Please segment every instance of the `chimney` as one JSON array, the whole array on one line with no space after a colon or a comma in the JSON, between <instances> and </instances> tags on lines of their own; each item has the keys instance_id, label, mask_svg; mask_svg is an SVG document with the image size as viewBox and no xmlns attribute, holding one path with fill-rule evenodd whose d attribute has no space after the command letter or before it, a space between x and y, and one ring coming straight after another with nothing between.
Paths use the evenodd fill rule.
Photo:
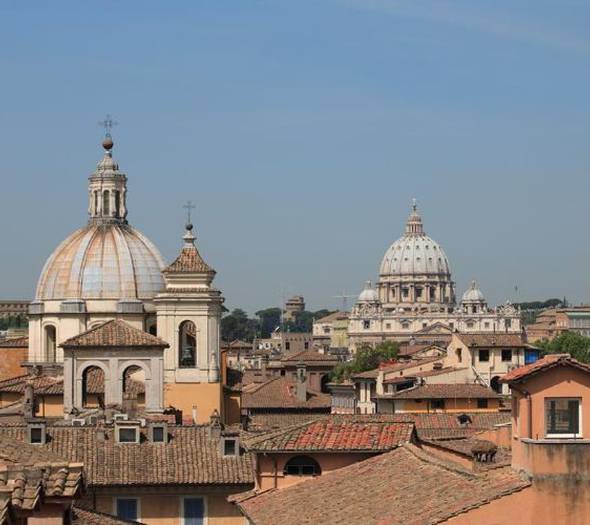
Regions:
<instances>
[{"instance_id":1,"label":"chimney","mask_svg":"<svg viewBox=\"0 0 590 525\"><path fill-rule=\"evenodd\" d=\"M268 361L269 359L267 354L266 354L261 357L261 373L263 380L265 380L267 376L267 369Z\"/></svg>"},{"instance_id":2,"label":"chimney","mask_svg":"<svg viewBox=\"0 0 590 525\"><path fill-rule=\"evenodd\" d=\"M221 424L221 418L218 411L215 409L211 415L210 418L209 434L211 439L215 439L217 440L221 438L222 425Z\"/></svg>"},{"instance_id":3,"label":"chimney","mask_svg":"<svg viewBox=\"0 0 590 525\"><path fill-rule=\"evenodd\" d=\"M198 406L194 405L192 407L192 416L193 424L197 424L197 407Z\"/></svg>"},{"instance_id":4,"label":"chimney","mask_svg":"<svg viewBox=\"0 0 590 525\"><path fill-rule=\"evenodd\" d=\"M122 411L127 414L128 418L132 420L137 418L138 411L137 394L129 392L125 392L123 395L122 407Z\"/></svg>"},{"instance_id":5,"label":"chimney","mask_svg":"<svg viewBox=\"0 0 590 525\"><path fill-rule=\"evenodd\" d=\"M27 382L24 387L23 413L24 418L33 418L35 414L34 389L34 388L31 382Z\"/></svg>"},{"instance_id":6,"label":"chimney","mask_svg":"<svg viewBox=\"0 0 590 525\"><path fill-rule=\"evenodd\" d=\"M298 401L303 403L307 401L307 383L306 368L305 364L300 362L297 366L296 387L296 397Z\"/></svg>"}]
</instances>

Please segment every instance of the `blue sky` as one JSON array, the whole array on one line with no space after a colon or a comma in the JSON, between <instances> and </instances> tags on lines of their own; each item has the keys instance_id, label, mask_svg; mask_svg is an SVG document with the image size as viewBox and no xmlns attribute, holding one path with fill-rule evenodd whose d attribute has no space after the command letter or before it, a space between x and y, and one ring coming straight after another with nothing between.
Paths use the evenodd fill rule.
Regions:
<instances>
[{"instance_id":1,"label":"blue sky","mask_svg":"<svg viewBox=\"0 0 590 525\"><path fill-rule=\"evenodd\" d=\"M218 272L216 282L225 294L227 306L251 310L279 303L282 295L304 294L310 308L336 307L340 291L357 294L366 278L375 279L384 250L401 234L411 199L417 197L427 232L445 248L460 292L476 277L490 302L567 296L572 302L590 301L590 243L588 205L590 190L590 4L579 1L490 1L300 0L296 1L122 2L1 2L0 7L1 178L0 221L2 225L0 298L31 298L44 259L65 236L86 221L86 179L101 156L99 120L108 112L120 123L114 131L116 159L129 176L129 221L152 239L170 261L178 251L184 218L183 202L190 197L197 205L195 224L201 253Z\"/></svg>"}]
</instances>

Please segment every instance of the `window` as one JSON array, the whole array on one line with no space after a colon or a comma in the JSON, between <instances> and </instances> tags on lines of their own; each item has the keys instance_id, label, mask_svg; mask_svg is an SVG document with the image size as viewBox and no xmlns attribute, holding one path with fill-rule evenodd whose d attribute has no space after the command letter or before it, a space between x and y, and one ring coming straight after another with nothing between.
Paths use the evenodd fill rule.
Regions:
<instances>
[{"instance_id":1,"label":"window","mask_svg":"<svg viewBox=\"0 0 590 525\"><path fill-rule=\"evenodd\" d=\"M306 476L314 476L321 475L321 469L318 463L312 458L308 456L295 456L288 461L285 465L283 472L285 475Z\"/></svg>"},{"instance_id":2,"label":"window","mask_svg":"<svg viewBox=\"0 0 590 525\"><path fill-rule=\"evenodd\" d=\"M553 399L546 399L545 407L546 423L546 433L547 437L581 437L580 426L580 412L581 406L580 399L564 398L557 398Z\"/></svg>"},{"instance_id":3,"label":"window","mask_svg":"<svg viewBox=\"0 0 590 525\"><path fill-rule=\"evenodd\" d=\"M416 298L422 298L422 288L418 287L415 290L416 294Z\"/></svg>"},{"instance_id":4,"label":"window","mask_svg":"<svg viewBox=\"0 0 590 525\"><path fill-rule=\"evenodd\" d=\"M484 398L481 398L477 399L477 408L480 409L484 409L488 408L488 399Z\"/></svg>"},{"instance_id":5,"label":"window","mask_svg":"<svg viewBox=\"0 0 590 525\"><path fill-rule=\"evenodd\" d=\"M363 323L363 328L366 329L370 329L370 320L364 320Z\"/></svg>"},{"instance_id":6,"label":"window","mask_svg":"<svg viewBox=\"0 0 590 525\"><path fill-rule=\"evenodd\" d=\"M150 439L153 443L166 443L168 439L167 426L166 424L160 424L154 424L149 427Z\"/></svg>"},{"instance_id":7,"label":"window","mask_svg":"<svg viewBox=\"0 0 590 525\"><path fill-rule=\"evenodd\" d=\"M103 192L102 216L106 216L110 215L110 198L109 191L107 190Z\"/></svg>"},{"instance_id":8,"label":"window","mask_svg":"<svg viewBox=\"0 0 590 525\"><path fill-rule=\"evenodd\" d=\"M391 323L386 323L386 329L391 329Z\"/></svg>"},{"instance_id":9,"label":"window","mask_svg":"<svg viewBox=\"0 0 590 525\"><path fill-rule=\"evenodd\" d=\"M34 444L45 444L45 426L41 424L42 425L31 425L29 428L29 443Z\"/></svg>"},{"instance_id":10,"label":"window","mask_svg":"<svg viewBox=\"0 0 590 525\"><path fill-rule=\"evenodd\" d=\"M139 441L138 437L139 431L138 433L138 428L134 427L117 427L118 443L138 443Z\"/></svg>"},{"instance_id":11,"label":"window","mask_svg":"<svg viewBox=\"0 0 590 525\"><path fill-rule=\"evenodd\" d=\"M445 403L444 399L432 399L431 402L431 408L435 410L441 410L445 408Z\"/></svg>"},{"instance_id":12,"label":"window","mask_svg":"<svg viewBox=\"0 0 590 525\"><path fill-rule=\"evenodd\" d=\"M457 348L455 351L458 362L462 362L462 348Z\"/></svg>"},{"instance_id":13,"label":"window","mask_svg":"<svg viewBox=\"0 0 590 525\"><path fill-rule=\"evenodd\" d=\"M324 326L323 329L323 333L325 334L329 334L330 332L330 327L328 326Z\"/></svg>"},{"instance_id":14,"label":"window","mask_svg":"<svg viewBox=\"0 0 590 525\"><path fill-rule=\"evenodd\" d=\"M427 322L423 322L422 324L422 328L426 328L428 326Z\"/></svg>"},{"instance_id":15,"label":"window","mask_svg":"<svg viewBox=\"0 0 590 525\"><path fill-rule=\"evenodd\" d=\"M474 323L472 322L467 322L466 324L467 328L472 328L474 327Z\"/></svg>"},{"instance_id":16,"label":"window","mask_svg":"<svg viewBox=\"0 0 590 525\"><path fill-rule=\"evenodd\" d=\"M408 288L402 288L402 293L404 298L407 298L408 296L408 292L409 294Z\"/></svg>"},{"instance_id":17,"label":"window","mask_svg":"<svg viewBox=\"0 0 590 525\"><path fill-rule=\"evenodd\" d=\"M478 355L479 361L482 362L488 362L489 360L489 350L479 350Z\"/></svg>"},{"instance_id":18,"label":"window","mask_svg":"<svg viewBox=\"0 0 590 525\"><path fill-rule=\"evenodd\" d=\"M450 330L453 331L454 329L454 323L452 322L450 322L449 325Z\"/></svg>"},{"instance_id":19,"label":"window","mask_svg":"<svg viewBox=\"0 0 590 525\"><path fill-rule=\"evenodd\" d=\"M285 350L288 350L286 351L290 350L290 342L288 341L286 342L285 343Z\"/></svg>"},{"instance_id":20,"label":"window","mask_svg":"<svg viewBox=\"0 0 590 525\"><path fill-rule=\"evenodd\" d=\"M509 319L505 319L505 328L507 329L511 328L512 323L510 322L513 320Z\"/></svg>"},{"instance_id":21,"label":"window","mask_svg":"<svg viewBox=\"0 0 590 525\"><path fill-rule=\"evenodd\" d=\"M195 497L184 497L182 504L182 525L203 525L205 522L205 504L203 498Z\"/></svg>"},{"instance_id":22,"label":"window","mask_svg":"<svg viewBox=\"0 0 590 525\"><path fill-rule=\"evenodd\" d=\"M304 349L306 349L306 351L309 347L309 342L304 342Z\"/></svg>"},{"instance_id":23,"label":"window","mask_svg":"<svg viewBox=\"0 0 590 525\"><path fill-rule=\"evenodd\" d=\"M192 368L196 366L196 325L191 321L183 321L179 327L179 368Z\"/></svg>"},{"instance_id":24,"label":"window","mask_svg":"<svg viewBox=\"0 0 590 525\"><path fill-rule=\"evenodd\" d=\"M508 362L512 361L512 350L502 350L502 361L504 362Z\"/></svg>"},{"instance_id":25,"label":"window","mask_svg":"<svg viewBox=\"0 0 590 525\"><path fill-rule=\"evenodd\" d=\"M402 323L402 329L409 329L409 325L410 327L409 323Z\"/></svg>"},{"instance_id":26,"label":"window","mask_svg":"<svg viewBox=\"0 0 590 525\"><path fill-rule=\"evenodd\" d=\"M223 455L226 456L236 456L238 451L237 442L237 440L233 438L225 438L223 441Z\"/></svg>"},{"instance_id":27,"label":"window","mask_svg":"<svg viewBox=\"0 0 590 525\"><path fill-rule=\"evenodd\" d=\"M490 323L488 322L484 322L484 328L489 329L490 325Z\"/></svg>"},{"instance_id":28,"label":"window","mask_svg":"<svg viewBox=\"0 0 590 525\"><path fill-rule=\"evenodd\" d=\"M115 511L116 516L120 518L129 520L131 521L135 521L139 520L139 500L136 498L116 498Z\"/></svg>"},{"instance_id":29,"label":"window","mask_svg":"<svg viewBox=\"0 0 590 525\"><path fill-rule=\"evenodd\" d=\"M56 362L56 328L50 324L45 327L45 341L46 355L45 360L48 362Z\"/></svg>"}]
</instances>

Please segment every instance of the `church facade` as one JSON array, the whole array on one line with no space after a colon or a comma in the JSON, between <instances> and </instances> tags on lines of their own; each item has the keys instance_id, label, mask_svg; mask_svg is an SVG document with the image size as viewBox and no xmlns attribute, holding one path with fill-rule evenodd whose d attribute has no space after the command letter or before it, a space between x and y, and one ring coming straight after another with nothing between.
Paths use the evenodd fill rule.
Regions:
<instances>
[{"instance_id":1,"label":"church facade","mask_svg":"<svg viewBox=\"0 0 590 525\"><path fill-rule=\"evenodd\" d=\"M405 233L388 248L380 265L379 278L376 289L368 281L351 311L348 328L351 349L355 351L359 346L366 344L373 345L390 340L397 341L419 340L430 342L449 342L453 332L486 332L521 333L520 313L510 302L495 308L490 308L483 294L474 281L463 295L459 305L456 304L455 288L448 259L442 247L424 232L422 218L414 202L406 224Z\"/></svg>"},{"instance_id":2,"label":"church facade","mask_svg":"<svg viewBox=\"0 0 590 525\"><path fill-rule=\"evenodd\" d=\"M47 259L39 279L34 302L29 305L29 343L27 367L64 376L65 413L82 409L86 395L83 391L90 383L88 372L93 369L104 381L106 402L121 403L129 374L145 383L145 411L157 412L172 407L194 417L197 422L206 422L214 411L221 412L222 396L219 368L219 335L223 298L212 283L216 272L202 259L197 249L192 224L187 224L181 251L175 261L167 265L157 248L146 236L131 226L127 219L127 177L112 157L113 141L108 133L103 142L104 156L88 179L88 224L67 237ZM115 320L118 326L109 326Z\"/></svg>"}]
</instances>

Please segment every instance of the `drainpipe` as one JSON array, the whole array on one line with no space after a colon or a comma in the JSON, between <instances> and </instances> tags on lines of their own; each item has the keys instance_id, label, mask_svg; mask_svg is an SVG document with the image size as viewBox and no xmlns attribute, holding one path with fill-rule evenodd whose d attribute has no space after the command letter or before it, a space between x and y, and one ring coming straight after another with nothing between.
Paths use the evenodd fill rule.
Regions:
<instances>
[{"instance_id":1,"label":"drainpipe","mask_svg":"<svg viewBox=\"0 0 590 525\"><path fill-rule=\"evenodd\" d=\"M522 395L527 399L528 414L528 419L527 423L528 427L528 438L532 438L532 399L530 393L526 390L518 388L515 384L510 384L511 388L516 391Z\"/></svg>"},{"instance_id":2,"label":"drainpipe","mask_svg":"<svg viewBox=\"0 0 590 525\"><path fill-rule=\"evenodd\" d=\"M278 485L278 464L276 456L275 455L273 459L274 467L274 489L277 489Z\"/></svg>"}]
</instances>

